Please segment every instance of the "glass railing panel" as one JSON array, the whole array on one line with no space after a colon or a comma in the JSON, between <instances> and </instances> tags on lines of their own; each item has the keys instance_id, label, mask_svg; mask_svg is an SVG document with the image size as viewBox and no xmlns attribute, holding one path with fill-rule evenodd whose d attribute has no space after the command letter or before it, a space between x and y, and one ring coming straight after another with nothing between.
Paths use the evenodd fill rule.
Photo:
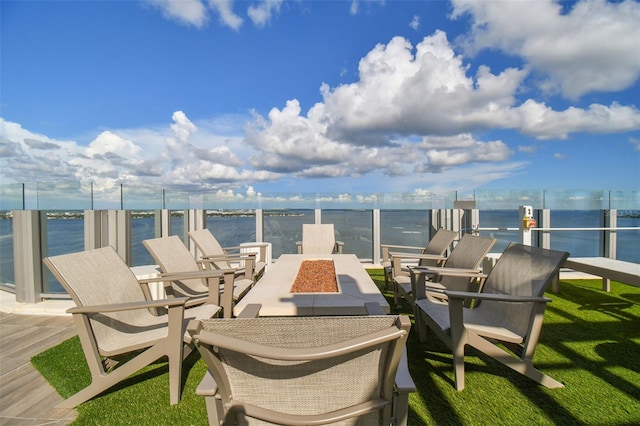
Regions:
<instances>
[{"instance_id":1,"label":"glass railing panel","mask_svg":"<svg viewBox=\"0 0 640 426\"><path fill-rule=\"evenodd\" d=\"M22 184L7 184L5 185L0 185L0 211L21 210L25 209L25 186Z\"/></svg>"},{"instance_id":2,"label":"glass railing panel","mask_svg":"<svg viewBox=\"0 0 640 426\"><path fill-rule=\"evenodd\" d=\"M430 210L380 210L380 236L381 244L412 246L417 247L424 247L428 244L430 231Z\"/></svg>"},{"instance_id":3,"label":"glass railing panel","mask_svg":"<svg viewBox=\"0 0 640 426\"><path fill-rule=\"evenodd\" d=\"M496 243L491 250L492 253L500 253L512 242L518 242L519 240L519 210L517 209L492 209L479 211L479 226L480 230L479 235L490 237L496 239Z\"/></svg>"},{"instance_id":4,"label":"glass railing panel","mask_svg":"<svg viewBox=\"0 0 640 426\"><path fill-rule=\"evenodd\" d=\"M379 208L381 210L428 210L433 208L434 194L428 191L417 191L410 193L383 193L377 194L375 208Z\"/></svg>"},{"instance_id":5,"label":"glass railing panel","mask_svg":"<svg viewBox=\"0 0 640 426\"><path fill-rule=\"evenodd\" d=\"M554 210L597 210L609 208L609 195L607 191L599 190L548 190L544 192L544 204L543 208Z\"/></svg>"},{"instance_id":6,"label":"glass railing panel","mask_svg":"<svg viewBox=\"0 0 640 426\"><path fill-rule=\"evenodd\" d=\"M151 265L155 264L155 262L142 243L143 240L156 238L155 219L155 211L151 210L137 210L131 212L131 266Z\"/></svg>"},{"instance_id":7,"label":"glass railing panel","mask_svg":"<svg viewBox=\"0 0 640 426\"><path fill-rule=\"evenodd\" d=\"M190 193L181 191L166 190L165 188L164 193L163 208L173 210L187 210L191 208L190 199Z\"/></svg>"},{"instance_id":8,"label":"glass railing panel","mask_svg":"<svg viewBox=\"0 0 640 426\"><path fill-rule=\"evenodd\" d=\"M600 231L596 230L557 230L550 233L550 248L569 252L570 256L577 257L600 256ZM550 222L551 228L598 228L601 226L600 221L600 210L566 210L559 209L550 211Z\"/></svg>"},{"instance_id":9,"label":"glass railing panel","mask_svg":"<svg viewBox=\"0 0 640 426\"><path fill-rule=\"evenodd\" d=\"M15 281L13 259L13 222L12 215L10 211L5 210L0 212L0 285L7 285L11 287L15 287Z\"/></svg>"},{"instance_id":10,"label":"glass railing panel","mask_svg":"<svg viewBox=\"0 0 640 426\"><path fill-rule=\"evenodd\" d=\"M121 208L125 210L150 210L163 209L163 192L162 188L156 187L130 186L121 186L121 200L122 198Z\"/></svg>"},{"instance_id":11,"label":"glass railing panel","mask_svg":"<svg viewBox=\"0 0 640 426\"><path fill-rule=\"evenodd\" d=\"M632 211L628 213L630 214L634 211L640 211L640 191L629 190L627 191L609 191L609 204L611 209L616 209L620 211Z\"/></svg>"},{"instance_id":12,"label":"glass railing panel","mask_svg":"<svg viewBox=\"0 0 640 426\"><path fill-rule=\"evenodd\" d=\"M375 207L378 199L377 194L358 194L354 193L334 194L321 193L317 195L317 204L319 209L326 210L336 209L339 210L370 210Z\"/></svg>"},{"instance_id":13,"label":"glass railing panel","mask_svg":"<svg viewBox=\"0 0 640 426\"><path fill-rule=\"evenodd\" d=\"M188 244L188 241L186 241L187 236L185 234L185 214L188 214L188 211L186 212L182 210L171 210L171 224L170 235L175 235L179 237L183 242L183 243Z\"/></svg>"},{"instance_id":14,"label":"glass railing panel","mask_svg":"<svg viewBox=\"0 0 640 426\"><path fill-rule=\"evenodd\" d=\"M268 193L264 194L261 194L258 200L259 208L266 210L303 210L319 208L317 201L317 195L308 193Z\"/></svg>"},{"instance_id":15,"label":"glass railing panel","mask_svg":"<svg viewBox=\"0 0 640 426\"><path fill-rule=\"evenodd\" d=\"M44 256L53 256L84 251L84 214L82 210L70 210L66 211L46 212L46 247L43 248L44 252ZM43 268L43 293L56 294L62 294L67 293L47 268Z\"/></svg>"},{"instance_id":16,"label":"glass railing panel","mask_svg":"<svg viewBox=\"0 0 640 426\"><path fill-rule=\"evenodd\" d=\"M255 212L250 210L214 210L207 211L206 226L215 237L222 247L236 247L243 243L252 242L256 242L256 223Z\"/></svg>"},{"instance_id":17,"label":"glass railing panel","mask_svg":"<svg viewBox=\"0 0 640 426\"><path fill-rule=\"evenodd\" d=\"M259 205L259 198L258 194L250 193L238 193L230 190L228 191L219 191L202 194L201 198L202 208L209 210L255 210Z\"/></svg>"},{"instance_id":18,"label":"glass railing panel","mask_svg":"<svg viewBox=\"0 0 640 426\"><path fill-rule=\"evenodd\" d=\"M354 254L362 261L367 262L371 262L373 257L373 209L367 209L341 210L335 209L329 210L322 210L322 223L334 224L335 234L335 240L344 242L343 253L348 254Z\"/></svg>"},{"instance_id":19,"label":"glass railing panel","mask_svg":"<svg viewBox=\"0 0 640 426\"><path fill-rule=\"evenodd\" d=\"M539 190L475 190L475 196L476 208L480 210L505 210L514 209L518 211L519 206L526 205L531 206L535 209L543 208L543 192Z\"/></svg>"},{"instance_id":20,"label":"glass railing panel","mask_svg":"<svg viewBox=\"0 0 640 426\"><path fill-rule=\"evenodd\" d=\"M442 200L441 207L437 207L439 208L450 209L454 208L454 205L455 201L458 201L458 192L456 191L449 191L444 194Z\"/></svg>"},{"instance_id":21,"label":"glass railing panel","mask_svg":"<svg viewBox=\"0 0 640 426\"><path fill-rule=\"evenodd\" d=\"M84 184L80 183L38 183L36 191L37 205L37 210L62 210L67 211L93 209L93 199L92 186L90 183Z\"/></svg>"},{"instance_id":22,"label":"glass railing panel","mask_svg":"<svg viewBox=\"0 0 640 426\"><path fill-rule=\"evenodd\" d=\"M625 211L618 211L617 223L617 227L624 228L634 227L639 229L629 230L620 230L616 231L617 238L616 253L616 258L621 260L640 263L640 215L640 210L627 210Z\"/></svg>"},{"instance_id":23,"label":"glass railing panel","mask_svg":"<svg viewBox=\"0 0 640 426\"><path fill-rule=\"evenodd\" d=\"M272 256L275 261L281 254L293 254L297 253L297 242L302 240L302 225L315 223L315 213L314 209L277 209L273 210L263 210L264 241L272 243Z\"/></svg>"}]
</instances>

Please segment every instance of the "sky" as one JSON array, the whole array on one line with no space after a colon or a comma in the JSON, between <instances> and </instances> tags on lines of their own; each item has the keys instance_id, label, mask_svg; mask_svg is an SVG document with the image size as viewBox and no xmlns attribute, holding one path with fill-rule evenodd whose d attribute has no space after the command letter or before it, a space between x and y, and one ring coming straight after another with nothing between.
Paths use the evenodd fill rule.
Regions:
<instances>
[{"instance_id":1,"label":"sky","mask_svg":"<svg viewBox=\"0 0 640 426\"><path fill-rule=\"evenodd\" d=\"M470 191L476 189L565 189L640 190L640 2L594 0L376 1L189 0L1 1L0 8L0 184L47 182L92 182L97 193L123 185L160 187L189 191L230 191L234 193L357 193Z\"/></svg>"}]
</instances>

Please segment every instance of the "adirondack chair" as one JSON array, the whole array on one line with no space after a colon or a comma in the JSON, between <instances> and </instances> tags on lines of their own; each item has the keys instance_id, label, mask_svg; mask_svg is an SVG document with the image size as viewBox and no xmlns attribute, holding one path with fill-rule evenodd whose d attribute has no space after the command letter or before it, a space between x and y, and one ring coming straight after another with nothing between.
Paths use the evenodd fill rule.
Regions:
<instances>
[{"instance_id":1,"label":"adirondack chair","mask_svg":"<svg viewBox=\"0 0 640 426\"><path fill-rule=\"evenodd\" d=\"M209 424L274 424L285 425L324 424L352 420L344 424L383 425L392 424L394 389L394 379L402 356L410 326L409 317L393 315L350 316L348 317L267 317L193 321L188 327L211 374L216 396L208 399Z\"/></svg>"},{"instance_id":2,"label":"adirondack chair","mask_svg":"<svg viewBox=\"0 0 640 426\"><path fill-rule=\"evenodd\" d=\"M428 273L432 277L428 287L445 288L452 290L470 291L479 274L478 267L486 255L494 245L496 241L494 238L465 234L455 246L451 253L445 260L441 268L437 266L432 267L420 266L411 269L409 276L393 272L394 292L394 302L399 305L402 297L413 307L416 295L413 288L412 275L423 274L417 279L414 275L413 280L420 279L424 280ZM393 271L401 270L401 262L404 255L397 255L392 252L393 264ZM444 298L441 292L437 297Z\"/></svg>"},{"instance_id":3,"label":"adirondack chair","mask_svg":"<svg viewBox=\"0 0 640 426\"><path fill-rule=\"evenodd\" d=\"M240 252L241 249L257 249L257 255L254 262L254 267L253 276L256 281L264 272L266 264L266 243L246 243L241 246L223 247L208 229L189 231L189 237L201 254L202 259L208 261L207 264L216 269L228 269L232 268L232 262L244 263L247 255ZM240 274L244 274L243 268L238 268Z\"/></svg>"},{"instance_id":4,"label":"adirondack chair","mask_svg":"<svg viewBox=\"0 0 640 426\"><path fill-rule=\"evenodd\" d=\"M342 254L344 243L335 239L335 229L333 224L303 224L303 232L302 241L296 242L299 255L300 254Z\"/></svg>"},{"instance_id":5,"label":"adirondack chair","mask_svg":"<svg viewBox=\"0 0 640 426\"><path fill-rule=\"evenodd\" d=\"M222 271L236 273L233 269L212 270L208 269L196 260L189 250L178 236L174 236L144 240L143 244L159 266L165 278L172 277L171 285L164 287L168 294L178 297L189 297L192 304L203 303L209 299L211 295L209 288L213 285L219 288L220 303L223 308L223 316L231 317L233 304L248 292L253 284L253 253L247 256L243 275L234 277L231 293L225 292L225 288L219 279L220 275L217 271Z\"/></svg>"},{"instance_id":6,"label":"adirondack chair","mask_svg":"<svg viewBox=\"0 0 640 426\"><path fill-rule=\"evenodd\" d=\"M211 318L219 313L221 306L206 304L185 310L186 298L150 300L133 273L111 246L99 249L45 258L44 263L72 298L77 306L66 311L72 314L92 379L91 384L59 404L58 408L73 408L105 391L161 357L168 356L169 371L170 403L175 404L179 401L181 393L181 372L183 359L193 348L190 336L184 332L189 320ZM150 311L158 307L168 308L168 315L154 316Z\"/></svg>"},{"instance_id":7,"label":"adirondack chair","mask_svg":"<svg viewBox=\"0 0 640 426\"><path fill-rule=\"evenodd\" d=\"M544 312L549 299L542 296L553 280L557 279L560 268L569 255L568 253L512 243L508 246L487 276L482 293L442 290L448 299L447 305L423 297L415 301L416 323L421 341L426 341L426 326L430 329L452 349L456 390L464 389L464 349L467 344L516 371L549 388L563 387L563 384L546 375L534 367L532 361L542 328ZM464 307L464 301L471 297L481 302L472 309ZM506 350L497 344L502 343Z\"/></svg>"},{"instance_id":8,"label":"adirondack chair","mask_svg":"<svg viewBox=\"0 0 640 426\"><path fill-rule=\"evenodd\" d=\"M425 247L410 246L402 245L381 244L383 267L386 290L393 277L393 263L391 253L402 259L408 259L417 260L419 266L437 266L443 263L446 258L445 254L457 236L457 232L444 229L439 229ZM394 275L404 275L409 276L407 269L403 267Z\"/></svg>"}]
</instances>

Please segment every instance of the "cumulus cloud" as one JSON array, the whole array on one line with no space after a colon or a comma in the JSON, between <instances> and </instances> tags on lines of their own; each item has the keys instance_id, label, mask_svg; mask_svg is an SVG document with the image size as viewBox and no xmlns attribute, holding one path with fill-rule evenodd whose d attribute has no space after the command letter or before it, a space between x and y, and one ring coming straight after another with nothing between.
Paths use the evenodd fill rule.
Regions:
<instances>
[{"instance_id":1,"label":"cumulus cloud","mask_svg":"<svg viewBox=\"0 0 640 426\"><path fill-rule=\"evenodd\" d=\"M322 101L312 106L305 115L298 100L289 100L283 109L273 108L266 118L258 115L246 130L247 141L261 154L252 159L252 165L276 172L313 177L356 176L376 170L391 176L438 172L473 163L499 163L508 161L514 152L502 140L484 141L472 136L488 129L512 130L541 139L561 139L578 132L608 133L629 131L640 128L640 111L634 106L592 104L587 108L570 107L560 112L534 99L518 100L527 71L510 67L495 75L487 66L479 66L474 76L469 74L469 69L461 55L455 53L444 32L437 31L414 46L403 37L395 37L389 43L376 45L359 63L359 80L332 88L325 84L321 86Z\"/></svg>"},{"instance_id":2,"label":"cumulus cloud","mask_svg":"<svg viewBox=\"0 0 640 426\"><path fill-rule=\"evenodd\" d=\"M630 87L640 76L640 61L637 53L640 36L640 3L633 0L625 0L621 2L610 2L603 0L580 0L568 11L563 11L563 4L554 0L514 1L501 2L485 1L452 0L453 6L452 18L457 18L466 14L472 17L473 25L471 32L463 36L459 41L467 53L472 54L483 49L499 49L507 53L524 58L531 68L546 77L540 87L550 93L560 93L568 98L575 99L587 93L623 90Z\"/></svg>"},{"instance_id":3,"label":"cumulus cloud","mask_svg":"<svg viewBox=\"0 0 640 426\"><path fill-rule=\"evenodd\" d=\"M637 47L638 26L629 29L629 20L637 22L637 3L627 1L611 4L596 0L579 2L564 12L559 4L543 0L534 2L454 2L453 18L469 13L474 24L469 38L459 40L469 55L491 46L524 58L528 65L495 70L481 64L469 65L469 58L456 50L443 31L436 31L415 45L401 36L375 46L359 61L357 81L336 86L320 85L321 100L304 112L298 99L289 99L283 106L272 108L266 116L256 113L244 126L244 135L221 121L193 121L182 111L175 111L166 127L139 129L112 129L101 132L86 145L73 141L60 141L23 129L20 124L0 120L0 163L3 177L16 177L21 181L45 181L70 179L96 182L106 187L127 184L216 189L276 180L285 176L296 178L332 178L382 175L402 178L401 192L413 187L466 189L519 173L527 164L511 162L513 151L504 140L482 136L490 131L502 135L519 133L541 140L566 139L577 133L613 133L640 130L640 112L637 107L618 103L569 106L560 111L537 99L524 87L541 73L547 76L543 88L572 97L599 90L619 90L638 78L637 56L629 54L629 40L635 37ZM243 20L233 12L233 0L208 0L205 4L195 0L184 3L192 9L173 17L195 26L205 25L207 13L216 12L225 26L238 30ZM248 15L255 26L266 25L281 8L280 0L270 0L248 6ZM176 3L168 0L153 2L170 17ZM616 46L607 49L615 38L626 51L624 59ZM590 14L601 13L602 25L595 27ZM536 146L514 146L519 152L533 153ZM580 19L585 19L589 32L585 41ZM598 59L588 52L604 52ZM636 138L629 141L640 149ZM618 28L611 21L619 18Z\"/></svg>"},{"instance_id":4,"label":"cumulus cloud","mask_svg":"<svg viewBox=\"0 0 640 426\"><path fill-rule=\"evenodd\" d=\"M176 111L172 116L172 123L165 128L149 129L108 130L100 133L85 146L75 141L60 141L22 128L19 124L0 119L2 134L0 140L1 166L3 181L30 182L64 181L93 182L96 191L112 188L121 184L192 188L216 188L278 179L279 175L268 171L250 169L234 152L235 148L243 145L241 137L218 135L208 130L202 131L181 111Z\"/></svg>"},{"instance_id":5,"label":"cumulus cloud","mask_svg":"<svg viewBox=\"0 0 640 426\"><path fill-rule=\"evenodd\" d=\"M463 134L451 137L445 137L431 136L425 137L419 147L425 151L427 162L419 171L424 172L428 171L435 172L465 164L488 162L502 162L507 160L513 152L501 141L480 142L474 139L471 134Z\"/></svg>"}]
</instances>

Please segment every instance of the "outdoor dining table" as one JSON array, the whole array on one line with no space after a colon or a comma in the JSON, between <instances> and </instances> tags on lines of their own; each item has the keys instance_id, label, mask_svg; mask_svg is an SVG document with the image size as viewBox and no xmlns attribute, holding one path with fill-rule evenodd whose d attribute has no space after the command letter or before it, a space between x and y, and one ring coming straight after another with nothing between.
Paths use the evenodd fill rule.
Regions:
<instances>
[{"instance_id":1,"label":"outdoor dining table","mask_svg":"<svg viewBox=\"0 0 640 426\"><path fill-rule=\"evenodd\" d=\"M313 316L336 315L364 315L368 314L365 304L373 302L379 304L385 314L390 313L390 306L356 256L352 254L315 255L311 254L285 254L280 257L254 286L236 305L233 314L238 315L247 305L254 304L261 305L259 316ZM327 260L333 260L338 284L338 292L314 292L292 293L291 289L301 265L304 260Z\"/></svg>"}]
</instances>

